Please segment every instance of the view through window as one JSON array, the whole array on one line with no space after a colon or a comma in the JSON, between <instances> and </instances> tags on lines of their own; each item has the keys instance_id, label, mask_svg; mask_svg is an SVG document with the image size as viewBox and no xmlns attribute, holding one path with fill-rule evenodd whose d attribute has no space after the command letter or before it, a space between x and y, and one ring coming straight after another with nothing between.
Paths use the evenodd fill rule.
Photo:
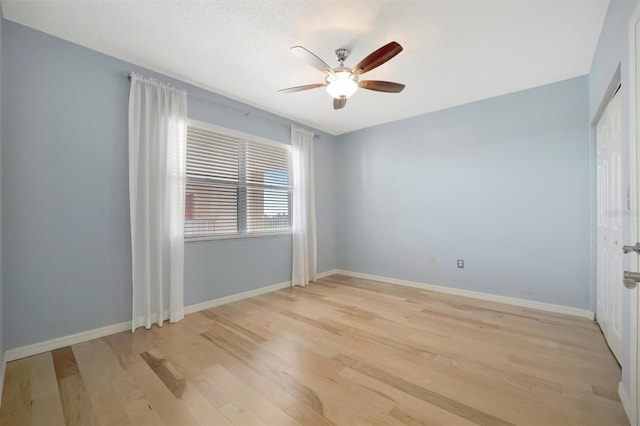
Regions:
<instances>
[{"instance_id":1,"label":"view through window","mask_svg":"<svg viewBox=\"0 0 640 426\"><path fill-rule=\"evenodd\" d=\"M187 137L187 151L185 215L185 238L228 236L289 231L291 226L290 150L287 145L269 142L205 124L192 122L189 126Z\"/></svg>"}]
</instances>

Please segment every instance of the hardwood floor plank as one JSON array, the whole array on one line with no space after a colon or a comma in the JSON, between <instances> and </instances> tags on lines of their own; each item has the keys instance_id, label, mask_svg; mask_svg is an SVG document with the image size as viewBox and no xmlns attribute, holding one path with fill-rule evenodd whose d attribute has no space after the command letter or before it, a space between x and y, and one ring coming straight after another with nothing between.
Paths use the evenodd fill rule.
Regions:
<instances>
[{"instance_id":1,"label":"hardwood floor plank","mask_svg":"<svg viewBox=\"0 0 640 426\"><path fill-rule=\"evenodd\" d=\"M98 425L99 423L87 392L85 384L77 364L75 356L71 347L69 346L52 351L52 357L56 374L59 392L63 410L65 421L67 425Z\"/></svg>"},{"instance_id":2,"label":"hardwood floor plank","mask_svg":"<svg viewBox=\"0 0 640 426\"><path fill-rule=\"evenodd\" d=\"M65 424L64 415L57 383L53 361L50 353L44 353L28 358L31 375L31 403L32 425L40 425L61 426Z\"/></svg>"},{"instance_id":3,"label":"hardwood floor plank","mask_svg":"<svg viewBox=\"0 0 640 426\"><path fill-rule=\"evenodd\" d=\"M253 341L258 344L267 342L267 339L241 326L229 319L224 314L213 312L209 310L200 312L215 323L222 325L243 336Z\"/></svg>"},{"instance_id":4,"label":"hardwood floor plank","mask_svg":"<svg viewBox=\"0 0 640 426\"><path fill-rule=\"evenodd\" d=\"M158 350L153 350L151 351L146 351L140 354L143 359L176 398L181 398L185 388L186 383L179 373L178 374L169 361L162 357Z\"/></svg>"},{"instance_id":5,"label":"hardwood floor plank","mask_svg":"<svg viewBox=\"0 0 640 426\"><path fill-rule=\"evenodd\" d=\"M616 426L629 425L616 392L621 373L596 323L585 319L346 276L335 275L304 288L288 288L188 315L182 322L112 335L9 363L7 367L0 420L3 425L193 425L201 424L344 425L431 425Z\"/></svg>"},{"instance_id":6,"label":"hardwood floor plank","mask_svg":"<svg viewBox=\"0 0 640 426\"><path fill-rule=\"evenodd\" d=\"M129 365L137 363L141 361L139 354L142 352L150 350L154 347L145 336L144 332L138 329L135 334L127 331L104 337L101 340L106 343L110 347L124 369Z\"/></svg>"},{"instance_id":7,"label":"hardwood floor plank","mask_svg":"<svg viewBox=\"0 0 640 426\"><path fill-rule=\"evenodd\" d=\"M350 368L345 368L340 375L364 387L378 392L395 401L395 407L388 413L391 417L409 424L422 424L447 426L450 425L460 425L468 426L477 424L462 418L435 405L428 403L398 389L381 382L369 376L360 373Z\"/></svg>"},{"instance_id":8,"label":"hardwood floor plank","mask_svg":"<svg viewBox=\"0 0 640 426\"><path fill-rule=\"evenodd\" d=\"M628 421L624 413L617 410L612 410L611 406L594 403L594 400L586 400L579 398L569 397L565 396L563 400L564 404L564 411L566 418L570 420L573 424L588 426L617 425L622 424L627 425Z\"/></svg>"},{"instance_id":9,"label":"hardwood floor plank","mask_svg":"<svg viewBox=\"0 0 640 426\"><path fill-rule=\"evenodd\" d=\"M310 408L317 413L322 416L324 415L324 409L323 404L321 400L315 392L311 389L296 382L295 382L285 388L285 391L291 395L300 402L304 403Z\"/></svg>"},{"instance_id":10,"label":"hardwood floor plank","mask_svg":"<svg viewBox=\"0 0 640 426\"><path fill-rule=\"evenodd\" d=\"M0 413L0 424L7 425L27 426L32 424L31 397L31 385L30 358L25 358L7 364L6 368L2 402L2 409Z\"/></svg>"},{"instance_id":11,"label":"hardwood floor plank","mask_svg":"<svg viewBox=\"0 0 640 426\"><path fill-rule=\"evenodd\" d=\"M221 412L228 418L231 420L232 424L240 426L245 425L255 425L253 426L268 425L263 421L257 415L237 401L233 401L221 407Z\"/></svg>"},{"instance_id":12,"label":"hardwood floor plank","mask_svg":"<svg viewBox=\"0 0 640 426\"><path fill-rule=\"evenodd\" d=\"M413 346L406 345L396 340L391 339L378 335L366 332L353 327L350 327L335 321L322 319L316 320L288 311L285 311L281 314L334 334L341 336L347 335L353 338L375 345L380 345L388 347L396 351L405 352L410 355L433 358L436 354L426 350L422 350Z\"/></svg>"},{"instance_id":13,"label":"hardwood floor plank","mask_svg":"<svg viewBox=\"0 0 640 426\"><path fill-rule=\"evenodd\" d=\"M344 368L340 363L332 359L332 357L327 357L297 343L288 339L283 337L264 344L262 348L284 360L290 365L321 375L333 376Z\"/></svg>"},{"instance_id":14,"label":"hardwood floor plank","mask_svg":"<svg viewBox=\"0 0 640 426\"><path fill-rule=\"evenodd\" d=\"M135 399L125 403L123 408L127 414L130 424L135 425L160 426L168 426L161 419L157 413L146 399Z\"/></svg>"},{"instance_id":15,"label":"hardwood floor plank","mask_svg":"<svg viewBox=\"0 0 640 426\"><path fill-rule=\"evenodd\" d=\"M76 360L71 347L69 346L52 351L52 356L56 374L57 380L67 377L80 374L79 371Z\"/></svg>"},{"instance_id":16,"label":"hardwood floor plank","mask_svg":"<svg viewBox=\"0 0 640 426\"><path fill-rule=\"evenodd\" d=\"M617 390L603 388L599 386L592 385L592 390L594 395L611 400L616 402L619 401Z\"/></svg>"},{"instance_id":17,"label":"hardwood floor plank","mask_svg":"<svg viewBox=\"0 0 640 426\"><path fill-rule=\"evenodd\" d=\"M287 371L299 382L314 392L322 403L324 417L337 424L353 424L356 418L369 414L376 417L386 415L393 407L395 402L383 396L359 387L346 381L339 381L334 378L319 376L294 367Z\"/></svg>"},{"instance_id":18,"label":"hardwood floor plank","mask_svg":"<svg viewBox=\"0 0 640 426\"><path fill-rule=\"evenodd\" d=\"M431 404L435 405L458 416L472 421L481 425L487 425L506 426L513 424L474 408L461 403L397 377L391 375L379 369L341 355L338 360L346 366L404 392Z\"/></svg>"},{"instance_id":19,"label":"hardwood floor plank","mask_svg":"<svg viewBox=\"0 0 640 426\"><path fill-rule=\"evenodd\" d=\"M208 399L217 397L224 401L216 405L221 406L231 401L231 397L237 393L233 390L238 387L237 383L243 383L284 411L296 401L290 395L286 393L279 383L269 380L268 375L260 374L236 358L212 344L203 340L201 343L203 352L208 354L220 364L204 368L203 373L189 380L197 385L201 392L205 393ZM226 381L220 378L230 377L224 373L225 370L231 373L233 378L238 380ZM217 389L217 385L222 386Z\"/></svg>"},{"instance_id":20,"label":"hardwood floor plank","mask_svg":"<svg viewBox=\"0 0 640 426\"><path fill-rule=\"evenodd\" d=\"M98 425L99 422L94 412L92 405L88 396L86 388L80 375L70 375L57 380L66 425L71 426L81 426Z\"/></svg>"},{"instance_id":21,"label":"hardwood floor plank","mask_svg":"<svg viewBox=\"0 0 640 426\"><path fill-rule=\"evenodd\" d=\"M231 423L230 419L223 414L213 401L207 398L194 383L187 383L180 398L180 403L185 406L193 418L201 425L210 425L208 424L222 425Z\"/></svg>"},{"instance_id":22,"label":"hardwood floor plank","mask_svg":"<svg viewBox=\"0 0 640 426\"><path fill-rule=\"evenodd\" d=\"M230 404L238 404L243 407L249 409L258 417L262 420L270 424L292 425L296 423L284 410L280 408L275 400L273 401L262 395L250 385L245 383L231 372L221 365L216 365L208 370L208 375L198 382L197 388L209 401L213 401L220 409L221 412L225 412L222 408Z\"/></svg>"},{"instance_id":23,"label":"hardwood floor plank","mask_svg":"<svg viewBox=\"0 0 640 426\"><path fill-rule=\"evenodd\" d=\"M296 402L287 409L287 413L293 418L298 421L299 424L306 425L311 425L330 426L335 424L304 402Z\"/></svg>"},{"instance_id":24,"label":"hardwood floor plank","mask_svg":"<svg viewBox=\"0 0 640 426\"><path fill-rule=\"evenodd\" d=\"M151 408L166 425L197 425L198 423L189 411L187 407L178 400L174 396L150 367L144 361L128 366L130 372L143 393Z\"/></svg>"},{"instance_id":25,"label":"hardwood floor plank","mask_svg":"<svg viewBox=\"0 0 640 426\"><path fill-rule=\"evenodd\" d=\"M292 379L284 373L287 367L276 360L276 356L268 356L262 352L258 352L257 357L255 352L246 349L242 347L243 343L238 343L237 339L229 338L228 334L217 329L200 335L259 374L266 376L268 379L277 383L283 388L293 383Z\"/></svg>"},{"instance_id":26,"label":"hardwood floor plank","mask_svg":"<svg viewBox=\"0 0 640 426\"><path fill-rule=\"evenodd\" d=\"M99 423L111 425L127 425L132 424L126 405L131 401L144 398L141 392L110 346L102 338L90 341L75 345L73 349L78 368L83 379L90 400Z\"/></svg>"}]
</instances>

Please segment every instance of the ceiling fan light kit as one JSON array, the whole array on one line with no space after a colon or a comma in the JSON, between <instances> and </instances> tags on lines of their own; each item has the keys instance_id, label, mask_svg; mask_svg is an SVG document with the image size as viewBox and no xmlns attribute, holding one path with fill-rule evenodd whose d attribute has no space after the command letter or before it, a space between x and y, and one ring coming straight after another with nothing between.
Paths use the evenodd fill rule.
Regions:
<instances>
[{"instance_id":1,"label":"ceiling fan light kit","mask_svg":"<svg viewBox=\"0 0 640 426\"><path fill-rule=\"evenodd\" d=\"M352 69L345 67L344 63L350 52L346 49L336 49L335 54L340 66L336 68L332 68L316 55L301 46L295 46L291 48L291 52L315 68L327 74L325 78L325 83L319 83L293 87L279 90L279 92L296 92L325 86L326 90L334 99L333 103L334 109L344 108L347 99L355 93L359 87L365 89L382 92L393 93L400 93L406 85L392 82L368 80L359 82L359 76L387 62L403 50L401 45L393 41L373 52L362 60Z\"/></svg>"},{"instance_id":2,"label":"ceiling fan light kit","mask_svg":"<svg viewBox=\"0 0 640 426\"><path fill-rule=\"evenodd\" d=\"M351 69L344 67L344 62L350 53L348 49L337 49L335 52L336 58L340 63L340 67L332 70L333 72L327 74L325 80L327 84L326 89L329 94L336 99L344 99L348 98L354 94L358 88L358 77Z\"/></svg>"},{"instance_id":3,"label":"ceiling fan light kit","mask_svg":"<svg viewBox=\"0 0 640 426\"><path fill-rule=\"evenodd\" d=\"M358 79L357 75L352 74L350 70L347 69L343 70L334 70L336 74L328 74L325 80L327 84L326 87L327 92L334 98L348 98L354 94L358 88Z\"/></svg>"}]
</instances>

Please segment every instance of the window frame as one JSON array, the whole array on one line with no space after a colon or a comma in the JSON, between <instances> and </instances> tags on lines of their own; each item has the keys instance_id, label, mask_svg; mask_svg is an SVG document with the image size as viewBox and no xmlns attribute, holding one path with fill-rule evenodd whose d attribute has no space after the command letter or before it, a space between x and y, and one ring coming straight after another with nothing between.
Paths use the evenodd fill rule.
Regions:
<instances>
[{"instance_id":1,"label":"window frame","mask_svg":"<svg viewBox=\"0 0 640 426\"><path fill-rule=\"evenodd\" d=\"M292 198L293 192L293 186L291 180L292 167L291 154L291 145L228 128L202 121L189 118L187 123L187 127L195 127L214 132L226 134L244 141L250 141L273 146L288 151L288 175L289 183L288 187ZM189 237L185 235L184 242L189 243L213 241L257 238L282 237L292 236L293 208L291 207L289 212L290 220L290 227L286 229L280 229L272 231L252 232L247 232L246 225L248 217L248 211L245 206L244 216L245 229L239 230L233 234L207 235ZM244 188L253 187L244 180ZM185 172L185 185L189 178ZM243 163L246 169L246 156ZM240 208L240 200L237 201L238 208ZM185 151L185 155L188 148L188 141ZM242 167L239 162L238 167ZM185 212L185 222L186 220L186 210ZM241 186L240 180L238 187Z\"/></svg>"}]
</instances>

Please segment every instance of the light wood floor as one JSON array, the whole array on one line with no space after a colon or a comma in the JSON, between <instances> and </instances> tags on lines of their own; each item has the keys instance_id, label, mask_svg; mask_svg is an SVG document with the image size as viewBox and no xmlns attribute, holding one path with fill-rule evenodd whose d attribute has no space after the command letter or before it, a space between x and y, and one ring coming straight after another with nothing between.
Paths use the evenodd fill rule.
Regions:
<instances>
[{"instance_id":1,"label":"light wood floor","mask_svg":"<svg viewBox=\"0 0 640 426\"><path fill-rule=\"evenodd\" d=\"M286 289L190 315L182 323L114 335L8 363L0 419L3 425L149 425L226 424L251 425L327 424L532 425L628 425L617 395L620 370L594 321L336 275L305 288Z\"/></svg>"}]
</instances>

